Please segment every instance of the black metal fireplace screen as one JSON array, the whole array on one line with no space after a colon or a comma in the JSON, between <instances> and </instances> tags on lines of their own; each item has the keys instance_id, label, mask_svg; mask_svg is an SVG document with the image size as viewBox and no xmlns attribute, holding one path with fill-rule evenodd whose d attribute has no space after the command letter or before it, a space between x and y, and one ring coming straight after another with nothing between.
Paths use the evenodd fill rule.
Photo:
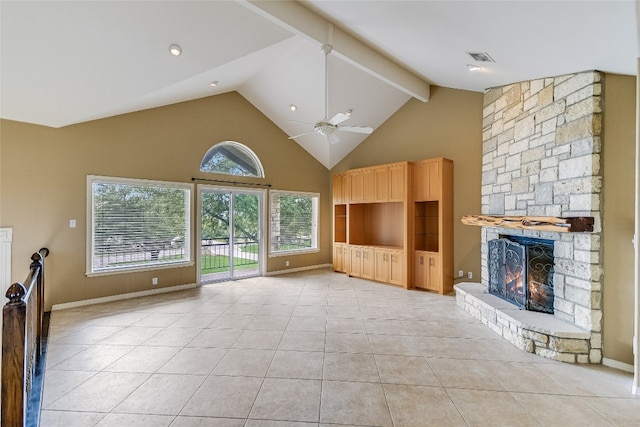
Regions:
<instances>
[{"instance_id":1,"label":"black metal fireplace screen","mask_svg":"<svg viewBox=\"0 0 640 427\"><path fill-rule=\"evenodd\" d=\"M489 292L515 304L522 309L547 313L553 313L554 309L553 272L554 259L553 248L553 241L519 236L502 236L488 242Z\"/></svg>"}]
</instances>

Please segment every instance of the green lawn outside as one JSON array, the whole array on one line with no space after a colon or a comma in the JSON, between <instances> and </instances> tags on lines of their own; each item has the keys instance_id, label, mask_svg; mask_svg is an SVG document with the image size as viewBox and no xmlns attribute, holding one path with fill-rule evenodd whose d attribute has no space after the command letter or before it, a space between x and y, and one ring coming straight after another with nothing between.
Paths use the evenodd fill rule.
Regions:
<instances>
[{"instance_id":1,"label":"green lawn outside","mask_svg":"<svg viewBox=\"0 0 640 427\"><path fill-rule=\"evenodd\" d=\"M224 272L229 269L229 257L225 255L202 255L201 260L201 274L208 274ZM238 270L249 269L253 269L257 267L258 263L256 260L234 257L234 269ZM205 268L205 266L220 266L218 267L213 267Z\"/></svg>"}]
</instances>

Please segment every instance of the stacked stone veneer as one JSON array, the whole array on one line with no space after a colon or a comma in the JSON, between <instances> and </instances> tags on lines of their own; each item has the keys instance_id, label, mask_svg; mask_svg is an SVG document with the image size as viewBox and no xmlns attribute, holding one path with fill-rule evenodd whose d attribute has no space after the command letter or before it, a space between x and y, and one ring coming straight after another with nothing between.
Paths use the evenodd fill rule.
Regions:
<instances>
[{"instance_id":1,"label":"stacked stone veneer","mask_svg":"<svg viewBox=\"0 0 640 427\"><path fill-rule=\"evenodd\" d=\"M558 345L553 333L511 339L519 346L555 359L584 363L600 363L602 358L601 329L602 317L601 218L602 189L601 158L602 91L603 77L598 71L586 72L523 82L488 90L484 98L483 124L482 213L490 215L545 216L569 217L574 216L593 216L595 220L594 233L565 233L528 231L484 227L482 231L482 285L488 286L487 242L502 235L521 235L554 240L555 270L553 277L555 297L554 316L589 333L588 337L580 342L573 341ZM553 351L547 351L553 340Z\"/></svg>"}]
</instances>

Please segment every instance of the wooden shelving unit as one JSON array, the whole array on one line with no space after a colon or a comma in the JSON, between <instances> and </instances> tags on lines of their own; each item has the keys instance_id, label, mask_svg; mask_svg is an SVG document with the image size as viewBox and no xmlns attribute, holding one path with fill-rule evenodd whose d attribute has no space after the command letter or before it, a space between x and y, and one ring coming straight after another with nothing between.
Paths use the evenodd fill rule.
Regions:
<instances>
[{"instance_id":1,"label":"wooden shelving unit","mask_svg":"<svg viewBox=\"0 0 640 427\"><path fill-rule=\"evenodd\" d=\"M441 158L411 163L401 162L352 170L333 176L333 197L334 225L333 229L334 255L333 265L335 270L354 276L402 286L406 288L418 287L446 294L452 286L452 161Z\"/></svg>"},{"instance_id":2,"label":"wooden shelving unit","mask_svg":"<svg viewBox=\"0 0 640 427\"><path fill-rule=\"evenodd\" d=\"M451 160L443 158L425 160L413 163L413 229L413 286L442 294L453 293L453 223L452 219L453 195L453 164Z\"/></svg>"},{"instance_id":3,"label":"wooden shelving unit","mask_svg":"<svg viewBox=\"0 0 640 427\"><path fill-rule=\"evenodd\" d=\"M335 271L345 272L349 275L398 285L406 288L410 286L411 278L410 272L411 260L406 256L410 250L411 237L409 233L410 222L409 213L411 209L409 188L410 176L410 167L408 162L396 163L357 169L334 175L333 180L334 189L333 193L334 225L333 229L334 253L333 266Z\"/></svg>"}]
</instances>

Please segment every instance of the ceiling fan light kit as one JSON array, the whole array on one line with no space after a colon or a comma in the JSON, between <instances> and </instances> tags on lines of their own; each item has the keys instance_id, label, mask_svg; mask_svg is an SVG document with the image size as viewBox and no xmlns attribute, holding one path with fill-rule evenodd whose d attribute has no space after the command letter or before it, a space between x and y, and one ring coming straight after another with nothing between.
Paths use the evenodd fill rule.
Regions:
<instances>
[{"instance_id":1,"label":"ceiling fan light kit","mask_svg":"<svg viewBox=\"0 0 640 427\"><path fill-rule=\"evenodd\" d=\"M333 144L340 142L339 138L334 132L341 131L357 133L370 134L373 132L373 128L368 126L339 126L339 124L349 119L353 110L349 109L344 113L340 112L329 119L328 102L328 74L327 57L333 50L332 46L328 44L323 44L320 49L324 55L325 79L325 117L314 124L294 121L292 122L313 126L313 130L289 137L289 139L294 139L314 132L326 137L329 142Z\"/></svg>"}]
</instances>

